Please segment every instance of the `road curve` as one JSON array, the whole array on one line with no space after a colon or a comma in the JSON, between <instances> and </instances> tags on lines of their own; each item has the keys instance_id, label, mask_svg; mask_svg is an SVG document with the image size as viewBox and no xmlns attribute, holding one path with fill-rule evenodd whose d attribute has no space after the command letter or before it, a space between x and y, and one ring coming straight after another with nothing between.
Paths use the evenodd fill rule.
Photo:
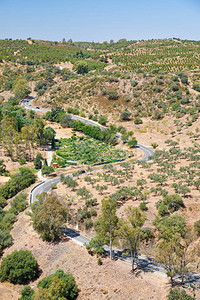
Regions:
<instances>
[{"instance_id":1,"label":"road curve","mask_svg":"<svg viewBox=\"0 0 200 300\"><path fill-rule=\"evenodd\" d=\"M51 111L50 110L32 106L30 102L31 101L35 98L33 97L29 97L29 98L22 100L21 103L24 107L26 109L33 110L37 112L40 112L45 113L49 111ZM143 145L138 143L136 147L141 150L144 154L144 157L139 161L149 161L154 154L154 151L147 146ZM79 116L73 115L70 114L71 119L74 120L78 120L86 124L86 125L90 125L99 127L102 131L103 130L107 127L105 127L96 122L92 120L89 120L85 118ZM121 139L121 134L117 133L116 136L119 139Z\"/></svg>"},{"instance_id":2,"label":"road curve","mask_svg":"<svg viewBox=\"0 0 200 300\"><path fill-rule=\"evenodd\" d=\"M142 255L137 256L137 266L147 272L155 272L161 275L166 276L166 272L162 265L157 262L153 259ZM57 184L60 180L60 176L52 179L48 179L37 184L31 189L29 196L30 204L33 204L37 200L37 196L43 192L47 192L51 190L52 184ZM67 228L66 236L81 246L84 246L89 243L90 239L82 235L78 232L72 229ZM192 272L185 277L185 281L198 288L200 288L200 275L196 273ZM144 152L144 157L139 161L149 161L155 152L148 147L141 144L137 144L137 148ZM30 97L22 101L21 104L27 109L28 109L45 113L50 110L39 108L33 107L29 102L34 99L34 97ZM78 116L70 115L73 120L79 120L85 123L90 125L97 126L103 130L105 129L105 127L91 120L86 119ZM128 263L131 262L129 257L123 257L121 251L117 249L114 249L115 258L122 260ZM106 246L104 248L107 253L110 249ZM121 139L121 134L116 134L117 138ZM66 176L74 177L70 174Z\"/></svg>"}]
</instances>

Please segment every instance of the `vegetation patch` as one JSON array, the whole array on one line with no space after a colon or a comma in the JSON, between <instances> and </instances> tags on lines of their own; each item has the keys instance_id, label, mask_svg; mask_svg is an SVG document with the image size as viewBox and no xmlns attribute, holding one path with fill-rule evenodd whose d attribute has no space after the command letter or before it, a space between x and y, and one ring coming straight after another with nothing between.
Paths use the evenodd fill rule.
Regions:
<instances>
[{"instance_id":1,"label":"vegetation patch","mask_svg":"<svg viewBox=\"0 0 200 300\"><path fill-rule=\"evenodd\" d=\"M77 162L83 164L90 164L101 163L112 162L123 159L127 158L127 151L123 151L116 148L100 141L86 137L79 137L73 136L68 139L60 139L59 144L59 150L56 151L56 155L54 157L53 162L57 162L59 165L64 166L71 162Z\"/></svg>"}]
</instances>

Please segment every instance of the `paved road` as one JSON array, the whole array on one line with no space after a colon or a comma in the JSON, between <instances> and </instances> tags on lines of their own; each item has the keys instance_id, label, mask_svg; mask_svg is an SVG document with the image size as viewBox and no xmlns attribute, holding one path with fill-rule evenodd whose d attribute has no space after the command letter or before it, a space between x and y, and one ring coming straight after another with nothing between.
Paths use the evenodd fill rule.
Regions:
<instances>
[{"instance_id":1,"label":"paved road","mask_svg":"<svg viewBox=\"0 0 200 300\"><path fill-rule=\"evenodd\" d=\"M154 151L147 146L145 146L141 144L137 144L137 146L136 147L142 151L143 151L144 155L144 157L140 160L143 161L148 161L154 155ZM49 111L51 111L46 109L33 107L30 102L34 99L34 97L30 97L22 101L21 103L25 108L26 109L33 110L39 112L45 113ZM98 127L102 130L106 129L105 128L105 127L94 121L78 116L74 115L70 115L72 120L77 120L81 121L86 124L89 125L97 126ZM116 137L119 139L121 139L121 135L118 133L117 132Z\"/></svg>"},{"instance_id":2,"label":"paved road","mask_svg":"<svg viewBox=\"0 0 200 300\"><path fill-rule=\"evenodd\" d=\"M137 258L138 267L147 272L157 272L161 275L166 276L166 272L162 265L157 262L151 258L141 255L140 254ZM48 179L39 183L33 187L30 193L30 204L37 200L37 195L43 192L47 192L51 190L51 186L53 183L57 184L61 178L57 177L52 179ZM72 229L67 228L66 232L66 236L81 246L84 246L89 243L89 238L80 234L80 233ZM185 281L198 288L200 288L200 275L196 273L190 273L186 276ZM148 147L138 143L137 147L144 152L144 156L142 161L147 161L153 156L154 152ZM30 101L34 99L32 96L27 99L22 101L22 106L23 104L26 109L30 109L46 113L49 110L38 108L31 106ZM98 126L104 131L104 127L93 121L77 116L71 115L72 119L82 121L86 124ZM131 262L129 257L123 257L121 251L117 249L113 249L114 251L115 258L120 259L128 263L132 263ZM121 134L116 134L117 138L121 139ZM109 252L109 247L105 246L105 251ZM74 177L70 174L66 176Z\"/></svg>"}]
</instances>

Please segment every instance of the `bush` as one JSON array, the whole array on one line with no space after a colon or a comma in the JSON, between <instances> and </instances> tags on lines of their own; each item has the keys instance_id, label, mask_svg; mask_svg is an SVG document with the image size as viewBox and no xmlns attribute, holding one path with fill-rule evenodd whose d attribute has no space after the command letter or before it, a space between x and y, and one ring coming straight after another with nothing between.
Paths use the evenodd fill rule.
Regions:
<instances>
[{"instance_id":1,"label":"bush","mask_svg":"<svg viewBox=\"0 0 200 300\"><path fill-rule=\"evenodd\" d=\"M65 274L63 270L59 269L55 273L48 276L42 279L38 284L38 288L42 288L44 290L49 291L50 297L49 299L56 299L52 296L54 296L53 292L55 293L56 288L57 290L57 294L56 292L57 299L66 299L71 300L76 299L78 295L78 291L76 283L72 274ZM59 289L59 285L62 285L62 289L58 290ZM61 284L56 284L56 282L60 283ZM57 278L58 279L60 280L58 282ZM34 294L37 294L37 290L36 293Z\"/></svg>"},{"instance_id":2,"label":"bush","mask_svg":"<svg viewBox=\"0 0 200 300\"><path fill-rule=\"evenodd\" d=\"M132 148L136 146L137 145L137 141L135 137L131 139L130 139L127 144L128 146Z\"/></svg>"},{"instance_id":3,"label":"bush","mask_svg":"<svg viewBox=\"0 0 200 300\"><path fill-rule=\"evenodd\" d=\"M26 159L24 157L20 157L19 162L20 165L26 164Z\"/></svg>"},{"instance_id":4,"label":"bush","mask_svg":"<svg viewBox=\"0 0 200 300\"><path fill-rule=\"evenodd\" d=\"M21 193L21 194L15 197L11 203L11 207L9 211L15 213L13 214L18 214L20 212L24 211L26 209L27 205L28 204L26 200L27 196L27 194L23 193Z\"/></svg>"},{"instance_id":5,"label":"bush","mask_svg":"<svg viewBox=\"0 0 200 300\"><path fill-rule=\"evenodd\" d=\"M199 237L200 235L200 220L199 220L195 222L194 227L195 231Z\"/></svg>"},{"instance_id":6,"label":"bush","mask_svg":"<svg viewBox=\"0 0 200 300\"><path fill-rule=\"evenodd\" d=\"M34 293L34 290L29 286L25 286L21 291L21 297L17 300L30 300L34 299L32 297Z\"/></svg>"},{"instance_id":7,"label":"bush","mask_svg":"<svg viewBox=\"0 0 200 300\"><path fill-rule=\"evenodd\" d=\"M179 86L177 84L173 83L172 85L171 83L171 88L174 92L179 90Z\"/></svg>"},{"instance_id":8,"label":"bush","mask_svg":"<svg viewBox=\"0 0 200 300\"><path fill-rule=\"evenodd\" d=\"M111 91L107 93L108 95L108 99L111 100L117 100L118 98L118 93L115 91Z\"/></svg>"},{"instance_id":9,"label":"bush","mask_svg":"<svg viewBox=\"0 0 200 300\"><path fill-rule=\"evenodd\" d=\"M101 258L98 258L98 265L102 265L102 261Z\"/></svg>"},{"instance_id":10,"label":"bush","mask_svg":"<svg viewBox=\"0 0 200 300\"><path fill-rule=\"evenodd\" d=\"M42 167L42 163L41 158L42 158L40 153L37 153L36 158L34 160L34 166L36 170L43 168Z\"/></svg>"},{"instance_id":11,"label":"bush","mask_svg":"<svg viewBox=\"0 0 200 300\"><path fill-rule=\"evenodd\" d=\"M84 63L78 62L77 61L74 65L73 69L75 69L78 75L79 74L84 74L88 73L89 69L88 70L88 66L87 64L83 62Z\"/></svg>"},{"instance_id":12,"label":"bush","mask_svg":"<svg viewBox=\"0 0 200 300\"><path fill-rule=\"evenodd\" d=\"M137 124L142 124L143 122L141 118L139 117L138 117L134 119L134 124L139 125Z\"/></svg>"},{"instance_id":13,"label":"bush","mask_svg":"<svg viewBox=\"0 0 200 300\"><path fill-rule=\"evenodd\" d=\"M132 86L135 87L139 84L138 83L136 80L132 80L131 83Z\"/></svg>"},{"instance_id":14,"label":"bush","mask_svg":"<svg viewBox=\"0 0 200 300\"><path fill-rule=\"evenodd\" d=\"M199 92L200 92L200 86L198 84L194 84L193 87L193 89Z\"/></svg>"},{"instance_id":15,"label":"bush","mask_svg":"<svg viewBox=\"0 0 200 300\"><path fill-rule=\"evenodd\" d=\"M172 289L168 295L168 299L171 300L194 300L196 299L187 294L185 290L179 290L175 288L173 289Z\"/></svg>"},{"instance_id":16,"label":"bush","mask_svg":"<svg viewBox=\"0 0 200 300\"><path fill-rule=\"evenodd\" d=\"M131 113L127 110L127 109L123 111L120 116L120 119L125 121L126 120L130 120Z\"/></svg>"},{"instance_id":17,"label":"bush","mask_svg":"<svg viewBox=\"0 0 200 300\"><path fill-rule=\"evenodd\" d=\"M6 199L8 199L14 196L19 192L24 189L28 187L33 183L35 182L36 178L36 177L33 173L29 168L20 168L19 173L17 173L11 176L10 180L7 183L0 187L0 198L2 197Z\"/></svg>"},{"instance_id":18,"label":"bush","mask_svg":"<svg viewBox=\"0 0 200 300\"><path fill-rule=\"evenodd\" d=\"M171 80L175 82L179 82L179 80L178 76L175 75L171 77Z\"/></svg>"},{"instance_id":19,"label":"bush","mask_svg":"<svg viewBox=\"0 0 200 300\"><path fill-rule=\"evenodd\" d=\"M107 117L103 115L101 115L100 114L98 123L102 125L106 125L107 121Z\"/></svg>"},{"instance_id":20,"label":"bush","mask_svg":"<svg viewBox=\"0 0 200 300\"><path fill-rule=\"evenodd\" d=\"M158 202L157 206L159 215L162 216L176 211L179 210L180 207L185 207L183 202L182 197L177 194L172 194L174 195L169 195L165 196L163 200Z\"/></svg>"},{"instance_id":21,"label":"bush","mask_svg":"<svg viewBox=\"0 0 200 300\"><path fill-rule=\"evenodd\" d=\"M44 165L42 167L42 175L48 175L54 172L54 168L52 166L48 166Z\"/></svg>"},{"instance_id":22,"label":"bush","mask_svg":"<svg viewBox=\"0 0 200 300\"><path fill-rule=\"evenodd\" d=\"M67 115L63 115L61 118L60 123L63 128L69 128L70 127L71 117L72 116L65 114Z\"/></svg>"},{"instance_id":23,"label":"bush","mask_svg":"<svg viewBox=\"0 0 200 300\"><path fill-rule=\"evenodd\" d=\"M8 247L12 244L13 240L12 236L11 235L8 230L4 229L0 229L0 256L2 255L3 251L6 247Z\"/></svg>"},{"instance_id":24,"label":"bush","mask_svg":"<svg viewBox=\"0 0 200 300\"><path fill-rule=\"evenodd\" d=\"M17 284L25 284L39 277L39 268L38 264L36 260L30 251L26 250L21 250L17 251L17 250L11 254L2 259L2 261L0 269L0 281L2 282L7 280L12 283Z\"/></svg>"},{"instance_id":25,"label":"bush","mask_svg":"<svg viewBox=\"0 0 200 300\"><path fill-rule=\"evenodd\" d=\"M147 211L148 209L146 202L141 202L139 206L139 208L143 211Z\"/></svg>"}]
</instances>

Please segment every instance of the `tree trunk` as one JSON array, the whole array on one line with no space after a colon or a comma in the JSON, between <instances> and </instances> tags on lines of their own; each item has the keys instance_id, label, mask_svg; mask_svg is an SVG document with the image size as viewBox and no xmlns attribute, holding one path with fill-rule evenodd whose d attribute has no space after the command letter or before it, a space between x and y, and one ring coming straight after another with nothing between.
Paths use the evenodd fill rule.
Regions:
<instances>
[{"instance_id":1,"label":"tree trunk","mask_svg":"<svg viewBox=\"0 0 200 300\"><path fill-rule=\"evenodd\" d=\"M110 258L112 261L112 242L110 237Z\"/></svg>"},{"instance_id":2,"label":"tree trunk","mask_svg":"<svg viewBox=\"0 0 200 300\"><path fill-rule=\"evenodd\" d=\"M112 236L112 229L110 224L110 258L112 261L112 239L111 234Z\"/></svg>"}]
</instances>

